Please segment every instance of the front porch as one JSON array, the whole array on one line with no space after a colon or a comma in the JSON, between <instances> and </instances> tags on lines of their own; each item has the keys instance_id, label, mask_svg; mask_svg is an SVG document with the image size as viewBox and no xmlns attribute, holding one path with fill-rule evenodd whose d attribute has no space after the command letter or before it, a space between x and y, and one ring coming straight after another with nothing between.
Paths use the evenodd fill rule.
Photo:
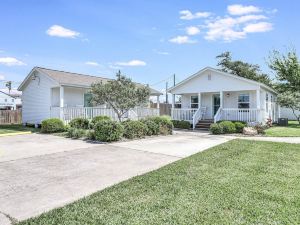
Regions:
<instances>
[{"instance_id":1,"label":"front porch","mask_svg":"<svg viewBox=\"0 0 300 225\"><path fill-rule=\"evenodd\" d=\"M105 105L93 105L90 100L91 100L91 95L88 88L75 87L65 86L61 86L52 88L51 93L51 97L50 118L59 118L67 124L74 118L82 118L91 119L97 116L109 116L113 120L119 120L117 115L112 108L110 108ZM150 99L149 103L129 110L122 118L123 120L130 119L134 120L141 119L146 117L155 116L159 116L159 105L158 103L156 108L150 108ZM159 95L153 95L157 97L157 102L159 103Z\"/></svg>"},{"instance_id":2,"label":"front porch","mask_svg":"<svg viewBox=\"0 0 300 225\"><path fill-rule=\"evenodd\" d=\"M205 120L215 122L222 120L226 120L243 121L248 123L255 122L264 123L268 117L274 120L278 117L275 111L276 106L274 102L262 102L263 96L259 88L258 90L225 91L215 92L207 92L193 93L177 95L173 95L172 100L172 113L171 115L173 120L183 120L188 121L193 125L193 129L200 120ZM268 112L266 109L264 106L268 107Z\"/></svg>"}]
</instances>

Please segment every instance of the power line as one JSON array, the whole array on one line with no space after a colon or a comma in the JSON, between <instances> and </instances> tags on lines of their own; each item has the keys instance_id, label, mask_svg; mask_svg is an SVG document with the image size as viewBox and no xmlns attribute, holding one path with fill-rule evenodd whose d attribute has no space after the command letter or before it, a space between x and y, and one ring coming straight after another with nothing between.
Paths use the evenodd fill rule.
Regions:
<instances>
[{"instance_id":1,"label":"power line","mask_svg":"<svg viewBox=\"0 0 300 225\"><path fill-rule=\"evenodd\" d=\"M155 86L162 83L170 80L174 75L172 75L168 77L163 80L160 81L150 85L151 86Z\"/></svg>"}]
</instances>

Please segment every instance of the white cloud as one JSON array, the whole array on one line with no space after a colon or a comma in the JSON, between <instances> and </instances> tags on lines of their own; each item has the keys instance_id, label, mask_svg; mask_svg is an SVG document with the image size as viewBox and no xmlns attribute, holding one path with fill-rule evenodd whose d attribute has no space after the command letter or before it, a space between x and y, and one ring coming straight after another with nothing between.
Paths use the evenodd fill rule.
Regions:
<instances>
[{"instance_id":1,"label":"white cloud","mask_svg":"<svg viewBox=\"0 0 300 225\"><path fill-rule=\"evenodd\" d=\"M198 27L194 26L191 26L186 28L186 33L189 35L195 35L199 33L200 33L200 29Z\"/></svg>"},{"instance_id":2,"label":"white cloud","mask_svg":"<svg viewBox=\"0 0 300 225\"><path fill-rule=\"evenodd\" d=\"M8 66L19 66L26 65L25 63L13 57L3 57L1 58L0 59L0 64L2 64Z\"/></svg>"},{"instance_id":3,"label":"white cloud","mask_svg":"<svg viewBox=\"0 0 300 225\"><path fill-rule=\"evenodd\" d=\"M243 15L253 13L257 13L263 11L259 8L251 5L247 6L244 6L239 4L235 4L233 5L229 5L227 8L228 13L231 15Z\"/></svg>"},{"instance_id":4,"label":"white cloud","mask_svg":"<svg viewBox=\"0 0 300 225\"><path fill-rule=\"evenodd\" d=\"M208 22L206 28L207 26L207 31L204 39L215 41L216 40L222 40L226 42L230 42L236 40L246 38L247 33L262 32L271 30L272 24L264 22L252 23L255 21L259 21L264 20L269 18L263 15L245 15L238 17L231 17L217 18L214 20ZM255 27L258 30L260 29L261 31L255 31ZM259 24L253 27L253 24ZM263 31L262 26L266 29Z\"/></svg>"},{"instance_id":5,"label":"white cloud","mask_svg":"<svg viewBox=\"0 0 300 225\"><path fill-rule=\"evenodd\" d=\"M260 23L255 23L246 25L246 26L243 28L244 32L249 33L261 32L265 32L269 31L273 29L273 25L271 23L265 22L258 22Z\"/></svg>"},{"instance_id":6,"label":"white cloud","mask_svg":"<svg viewBox=\"0 0 300 225\"><path fill-rule=\"evenodd\" d=\"M130 60L132 61L124 62L119 62L115 63L115 65L120 66L146 66L146 62L139 60Z\"/></svg>"},{"instance_id":7,"label":"white cloud","mask_svg":"<svg viewBox=\"0 0 300 225\"><path fill-rule=\"evenodd\" d=\"M0 81L1 81L5 80L5 76L4 75L0 75Z\"/></svg>"},{"instance_id":8,"label":"white cloud","mask_svg":"<svg viewBox=\"0 0 300 225\"><path fill-rule=\"evenodd\" d=\"M206 18L210 16L212 14L209 12L197 12L193 14L191 11L187 10L183 10L178 13L182 16L180 16L180 19L185 20L191 20L199 18Z\"/></svg>"},{"instance_id":9,"label":"white cloud","mask_svg":"<svg viewBox=\"0 0 300 225\"><path fill-rule=\"evenodd\" d=\"M178 44L189 44L196 43L196 41L195 40L191 40L188 36L179 36L169 39L169 43L170 42Z\"/></svg>"},{"instance_id":10,"label":"white cloud","mask_svg":"<svg viewBox=\"0 0 300 225\"><path fill-rule=\"evenodd\" d=\"M68 29L58 25L54 25L50 27L46 32L48 35L53 36L67 38L75 38L79 36L80 34L79 32Z\"/></svg>"},{"instance_id":11,"label":"white cloud","mask_svg":"<svg viewBox=\"0 0 300 225\"><path fill-rule=\"evenodd\" d=\"M92 66L99 66L99 63L91 61L88 61L84 63L87 65Z\"/></svg>"},{"instance_id":12,"label":"white cloud","mask_svg":"<svg viewBox=\"0 0 300 225\"><path fill-rule=\"evenodd\" d=\"M171 53L164 51L160 51L156 49L153 49L154 52L161 55L168 55Z\"/></svg>"}]
</instances>

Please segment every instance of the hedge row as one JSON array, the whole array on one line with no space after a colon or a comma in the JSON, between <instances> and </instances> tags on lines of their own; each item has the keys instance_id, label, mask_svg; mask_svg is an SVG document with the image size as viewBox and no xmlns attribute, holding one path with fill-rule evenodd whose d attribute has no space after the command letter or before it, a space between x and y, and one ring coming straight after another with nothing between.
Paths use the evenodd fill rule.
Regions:
<instances>
[{"instance_id":1,"label":"hedge row","mask_svg":"<svg viewBox=\"0 0 300 225\"><path fill-rule=\"evenodd\" d=\"M211 124L210 128L210 132L213 134L222 134L237 133L241 133L243 132L243 128L247 125L245 122L237 121L220 121L217 123Z\"/></svg>"},{"instance_id":2,"label":"hedge row","mask_svg":"<svg viewBox=\"0 0 300 225\"><path fill-rule=\"evenodd\" d=\"M190 122L182 120L172 120L172 122L174 126L174 128L185 129L190 129L191 127L191 126Z\"/></svg>"},{"instance_id":3,"label":"hedge row","mask_svg":"<svg viewBox=\"0 0 300 225\"><path fill-rule=\"evenodd\" d=\"M117 141L124 137L128 139L141 138L145 136L156 135L167 135L172 134L173 124L170 117L165 116L151 117L137 121L128 120L121 123L120 122L112 121L109 117L103 116L93 118L90 123L89 120L81 118L77 118L70 121L69 126L65 127L62 121L58 119L47 119L42 122L42 132L47 133L52 133L66 131L66 135L71 138L79 138L86 137L89 139L107 142Z\"/></svg>"}]
</instances>

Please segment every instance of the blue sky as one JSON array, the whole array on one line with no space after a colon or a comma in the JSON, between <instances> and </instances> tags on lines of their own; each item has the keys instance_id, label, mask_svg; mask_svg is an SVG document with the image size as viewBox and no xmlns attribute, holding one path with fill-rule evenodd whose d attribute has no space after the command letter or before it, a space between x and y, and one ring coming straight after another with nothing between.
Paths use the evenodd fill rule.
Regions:
<instances>
[{"instance_id":1,"label":"blue sky","mask_svg":"<svg viewBox=\"0 0 300 225\"><path fill-rule=\"evenodd\" d=\"M0 89L3 85L5 80L12 80L15 88L19 84L34 66L38 66L99 76L114 77L117 70L121 69L122 73L139 82L157 85L153 86L161 91L164 87L164 82L159 82L176 74L177 82L207 66L215 67L217 62L215 56L225 51L231 51L234 58L261 65L265 72L269 72L265 60L270 50L275 49L285 50L285 46L293 45L298 50L300 45L299 13L300 5L297 1L229 1L212 0L208 1L150 0L132 0L70 1L66 0L36 1L31 0L23 1L1 1L0 27L1 31L0 42Z\"/></svg>"}]
</instances>

